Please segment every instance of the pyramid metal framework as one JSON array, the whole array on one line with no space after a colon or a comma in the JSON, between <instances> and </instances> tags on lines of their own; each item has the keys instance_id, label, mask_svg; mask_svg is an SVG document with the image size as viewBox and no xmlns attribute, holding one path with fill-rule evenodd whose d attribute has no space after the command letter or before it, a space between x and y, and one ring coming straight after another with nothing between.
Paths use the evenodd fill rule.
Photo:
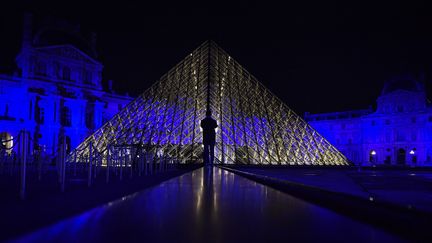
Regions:
<instances>
[{"instance_id":1,"label":"pyramid metal framework","mask_svg":"<svg viewBox=\"0 0 432 243\"><path fill-rule=\"evenodd\" d=\"M349 165L346 157L342 154L298 115L267 89L252 75L212 41L206 41L156 82L141 95L125 107L116 115L71 152L69 159L74 154L82 158L88 156L90 143L93 148L92 153L107 155L113 146L128 146L138 148L146 152L178 159L183 163L202 162L202 131L199 123L204 117L208 105L212 112L212 116L217 122L215 156L215 163L238 164L316 165Z\"/></svg>"}]
</instances>

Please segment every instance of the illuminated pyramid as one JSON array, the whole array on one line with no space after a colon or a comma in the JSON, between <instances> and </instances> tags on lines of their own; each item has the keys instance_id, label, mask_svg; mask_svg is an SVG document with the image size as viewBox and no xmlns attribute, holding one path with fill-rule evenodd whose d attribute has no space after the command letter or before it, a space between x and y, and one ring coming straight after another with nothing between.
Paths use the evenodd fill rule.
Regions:
<instances>
[{"instance_id":1,"label":"illuminated pyramid","mask_svg":"<svg viewBox=\"0 0 432 243\"><path fill-rule=\"evenodd\" d=\"M71 153L81 158L88 156L90 143L94 148L92 152L106 157L109 148L120 146L128 146L146 150L147 153L159 154L180 160L184 163L195 162L202 162L202 133L199 122L205 117L207 105L211 108L213 118L217 120L218 126L216 133L215 163L238 164L325 165L348 165L349 163L343 155L307 123L267 89L254 77L212 41L207 41L200 46L169 71L141 95L133 101L82 143Z\"/></svg>"}]
</instances>

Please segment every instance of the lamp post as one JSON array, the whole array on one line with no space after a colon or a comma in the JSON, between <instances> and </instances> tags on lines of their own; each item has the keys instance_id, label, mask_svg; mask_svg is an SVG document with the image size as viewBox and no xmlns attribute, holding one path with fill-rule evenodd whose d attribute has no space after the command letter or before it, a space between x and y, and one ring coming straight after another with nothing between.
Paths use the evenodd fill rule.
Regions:
<instances>
[{"instance_id":1,"label":"lamp post","mask_svg":"<svg viewBox=\"0 0 432 243\"><path fill-rule=\"evenodd\" d=\"M376 155L376 151L374 150L373 149L370 153L370 162L371 162L374 167L375 165Z\"/></svg>"},{"instance_id":2,"label":"lamp post","mask_svg":"<svg viewBox=\"0 0 432 243\"><path fill-rule=\"evenodd\" d=\"M415 164L417 161L415 153L415 148L413 149L408 153L411 155L411 159L412 165L416 165Z\"/></svg>"}]
</instances>

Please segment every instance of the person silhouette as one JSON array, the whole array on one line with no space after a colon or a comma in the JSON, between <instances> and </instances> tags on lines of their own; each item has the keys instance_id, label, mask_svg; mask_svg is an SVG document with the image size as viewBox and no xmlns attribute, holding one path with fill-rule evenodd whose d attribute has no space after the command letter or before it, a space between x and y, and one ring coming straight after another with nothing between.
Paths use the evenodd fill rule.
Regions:
<instances>
[{"instance_id":1,"label":"person silhouette","mask_svg":"<svg viewBox=\"0 0 432 243\"><path fill-rule=\"evenodd\" d=\"M204 164L207 165L209 164L212 165L214 160L214 154L215 138L216 134L214 129L218 127L216 120L214 120L211 116L211 111L209 108L206 112L206 117L202 120L200 125L203 130L203 137L204 151L203 156Z\"/></svg>"}]
</instances>

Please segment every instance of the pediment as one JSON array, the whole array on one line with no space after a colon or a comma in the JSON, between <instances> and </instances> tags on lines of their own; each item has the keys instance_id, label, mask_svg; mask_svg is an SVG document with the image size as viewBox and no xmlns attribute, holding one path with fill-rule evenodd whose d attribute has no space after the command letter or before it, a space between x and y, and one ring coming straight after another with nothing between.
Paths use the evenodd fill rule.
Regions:
<instances>
[{"instance_id":1,"label":"pediment","mask_svg":"<svg viewBox=\"0 0 432 243\"><path fill-rule=\"evenodd\" d=\"M100 64L100 63L88 55L77 48L71 45L57 45L55 46L41 47L37 48L38 50L43 51L43 52L48 54L60 56L66 58L73 59L79 61L83 61L87 63L96 64Z\"/></svg>"}]
</instances>

